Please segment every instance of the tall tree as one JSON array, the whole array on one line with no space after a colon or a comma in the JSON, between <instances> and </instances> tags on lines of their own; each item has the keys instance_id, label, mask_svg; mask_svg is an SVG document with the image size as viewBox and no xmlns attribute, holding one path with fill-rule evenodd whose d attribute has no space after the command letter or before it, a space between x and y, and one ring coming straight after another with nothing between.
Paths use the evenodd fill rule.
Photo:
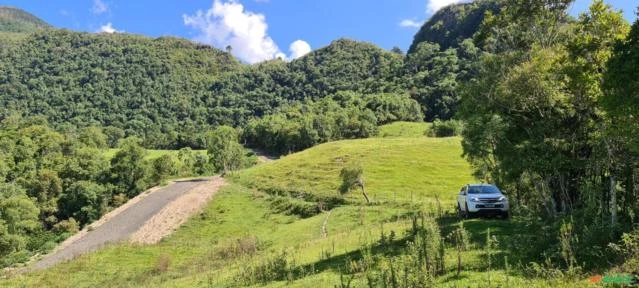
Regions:
<instances>
[{"instance_id":1,"label":"tall tree","mask_svg":"<svg viewBox=\"0 0 639 288\"><path fill-rule=\"evenodd\" d=\"M141 147L141 140L138 138L125 138L119 145L119 150L111 161L111 169L110 173L113 184L130 197L135 196L141 192L143 188L143 181L146 175L146 168L144 164L144 158L147 153L145 149Z\"/></svg>"}]
</instances>

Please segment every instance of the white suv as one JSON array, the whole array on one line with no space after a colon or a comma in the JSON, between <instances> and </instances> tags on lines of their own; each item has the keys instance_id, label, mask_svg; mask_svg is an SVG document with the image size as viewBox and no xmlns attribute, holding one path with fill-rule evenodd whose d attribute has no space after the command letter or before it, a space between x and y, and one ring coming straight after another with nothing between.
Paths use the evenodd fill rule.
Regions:
<instances>
[{"instance_id":1,"label":"white suv","mask_svg":"<svg viewBox=\"0 0 639 288\"><path fill-rule=\"evenodd\" d=\"M470 184L461 188L457 201L457 209L460 215L467 217L482 213L493 214L497 214L501 215L505 218L509 218L509 204L508 199L495 185L485 184Z\"/></svg>"}]
</instances>

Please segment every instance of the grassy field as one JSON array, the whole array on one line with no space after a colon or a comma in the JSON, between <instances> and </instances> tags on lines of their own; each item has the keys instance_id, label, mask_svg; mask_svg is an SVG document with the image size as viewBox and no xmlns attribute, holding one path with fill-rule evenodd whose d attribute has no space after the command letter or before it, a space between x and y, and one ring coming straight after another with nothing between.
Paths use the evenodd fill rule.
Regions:
<instances>
[{"instance_id":1,"label":"grassy field","mask_svg":"<svg viewBox=\"0 0 639 288\"><path fill-rule=\"evenodd\" d=\"M381 126L379 132L378 137L386 138L391 137L411 137L413 138L425 136L425 135L428 130L432 125L431 123L421 122L395 122L387 125Z\"/></svg>"},{"instance_id":2,"label":"grassy field","mask_svg":"<svg viewBox=\"0 0 639 288\"><path fill-rule=\"evenodd\" d=\"M355 273L349 268L363 258L362 253L368 246L377 260L392 259L406 248L412 225L410 215L417 211L434 212L434 197L440 198L445 211L451 212L456 192L461 185L473 181L469 165L461 158L460 138L437 139L425 137L415 129L404 128L418 125L399 123L381 129L392 132L393 137L343 141L329 143L236 173L229 179L232 183L219 192L203 212L191 219L173 234L154 245L119 244L43 271L15 276L0 281L0 287L313 287L338 287L342 279L352 279L351 287L368 287L364 273ZM437 287L583 287L588 285L585 279L535 278L522 272L524 264L516 261L519 251L503 244L517 241L515 235L536 232L522 230L523 219L501 220L474 219L461 221L450 212L442 218L441 229L444 237L462 223L469 234L469 250L462 252L463 272L456 276L457 253L449 242L445 249L445 274L436 279ZM331 210L301 217L294 213L282 212L275 203L282 198L262 191L295 191L321 196L336 197L340 167L355 161L363 165L366 186L374 201L368 206L358 193L346 196L347 200ZM494 251L489 268L485 248L489 228L500 244Z\"/></svg>"},{"instance_id":3,"label":"grassy field","mask_svg":"<svg viewBox=\"0 0 639 288\"><path fill-rule=\"evenodd\" d=\"M382 230L387 234L393 231L402 241L411 225L411 221L402 216L405 210L397 207L348 205L333 209L328 219L326 237L322 232L322 227L327 215L323 213L306 219L276 213L272 211L268 196L250 190L240 185L234 184L221 191L202 213L192 219L173 234L158 244L145 246L126 244L115 245L44 271L17 276L7 281L0 281L1 287L218 287L241 286L270 287L332 287L340 283L340 273L351 261L360 258L360 249L379 240ZM465 221L465 225L471 234L471 244L476 248L464 253L464 271L458 278L453 271L456 259L453 249L448 249L446 262L451 272L437 280L441 287L487 287L487 278L491 276L492 286L511 287L576 287L560 281L527 278L514 272L506 273L499 261L495 261L492 273L488 276L485 257L481 249L485 236L485 228L490 227L495 235L505 237L515 231L516 223L497 220L475 220ZM252 271L246 267L258 267L284 254L287 264L305 268L305 274L266 282L246 283L240 280ZM355 275L353 287L365 286L365 280L362 275ZM451 222L448 230L459 223Z\"/></svg>"},{"instance_id":4,"label":"grassy field","mask_svg":"<svg viewBox=\"0 0 639 288\"><path fill-rule=\"evenodd\" d=\"M462 185L472 182L470 166L461 156L460 138L435 138L419 137L417 138L376 138L340 141L323 144L302 152L283 157L278 161L255 167L238 173L235 177L240 183L263 190L271 189L309 193L324 196L337 196L340 183L339 174L342 168L350 163L359 163L364 168L364 179L368 193L374 200L397 201L405 202L431 200L437 195L443 202L451 202ZM363 201L362 197L355 198Z\"/></svg>"}]
</instances>

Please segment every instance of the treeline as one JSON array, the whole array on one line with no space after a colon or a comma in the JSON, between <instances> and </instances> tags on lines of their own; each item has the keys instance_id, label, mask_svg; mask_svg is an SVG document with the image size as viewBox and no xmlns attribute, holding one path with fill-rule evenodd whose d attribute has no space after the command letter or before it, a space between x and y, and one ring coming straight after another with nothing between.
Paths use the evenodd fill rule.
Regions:
<instances>
[{"instance_id":1,"label":"treeline","mask_svg":"<svg viewBox=\"0 0 639 288\"><path fill-rule=\"evenodd\" d=\"M619 12L599 0L594 1L587 12L574 19L568 15L571 0L534 1L522 6L519 0L507 0L499 14L487 17L473 41L483 51L475 64L473 81L466 81L460 90L462 104L458 116L466 123L463 132L464 155L470 160L479 178L499 184L505 191L514 191L511 202L519 213L540 219L546 224L540 235L521 240L531 245L530 257L546 263L544 268L564 267L569 269L601 267L619 261L611 249L622 233L631 231L636 224L639 211L639 189L637 185L639 170L638 128L636 118L639 111L638 93L639 73L638 59L639 21L631 27ZM545 260L536 255L547 255Z\"/></svg>"},{"instance_id":2,"label":"treeline","mask_svg":"<svg viewBox=\"0 0 639 288\"><path fill-rule=\"evenodd\" d=\"M420 121L423 117L418 103L407 95L385 94L373 94L362 97L353 92L340 92L317 101L299 102L294 105L288 106L273 114L251 120L247 124L243 130L242 137L248 146L262 149L274 153L288 153L305 149L323 143L335 140L372 137L378 133L378 126L395 121Z\"/></svg>"},{"instance_id":3,"label":"treeline","mask_svg":"<svg viewBox=\"0 0 639 288\"><path fill-rule=\"evenodd\" d=\"M175 153L163 155L152 160L146 159L147 151L142 147L140 138L131 137L120 140L117 153L111 160L103 155L109 138L97 128L90 127L71 133L63 134L55 131L41 118L22 119L15 117L10 117L0 122L0 267L26 261L32 254L49 251L59 242L112 209L121 205L147 188L160 184L168 178L212 174L223 170L221 157L226 152L215 148L215 132L208 132L205 136L210 154L197 153L189 148L184 148ZM236 141L236 156L232 157L236 168L252 165L256 159L246 157L246 153Z\"/></svg>"}]
</instances>

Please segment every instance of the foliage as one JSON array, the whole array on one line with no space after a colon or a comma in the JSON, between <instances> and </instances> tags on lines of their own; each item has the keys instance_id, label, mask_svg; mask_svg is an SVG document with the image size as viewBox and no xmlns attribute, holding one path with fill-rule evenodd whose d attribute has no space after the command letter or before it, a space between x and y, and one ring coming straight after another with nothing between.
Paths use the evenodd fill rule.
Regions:
<instances>
[{"instance_id":1,"label":"foliage","mask_svg":"<svg viewBox=\"0 0 639 288\"><path fill-rule=\"evenodd\" d=\"M458 120L451 120L445 121L435 120L432 125L428 132L428 136L433 137L446 137L461 136L463 129L463 123Z\"/></svg>"},{"instance_id":2,"label":"foliage","mask_svg":"<svg viewBox=\"0 0 639 288\"><path fill-rule=\"evenodd\" d=\"M474 167L475 174L486 181L495 182L502 188L514 190L520 212L544 220L538 226L541 236L524 242L533 243L528 250L528 261L540 254L547 257L534 265L538 271L557 271L562 275L572 274L581 268L590 269L604 267L605 245L618 241L619 231L627 231L637 212L636 185L632 175L637 168L637 156L625 139L633 134L618 134L614 113L606 114L605 100L610 96L604 85L606 67L613 67L616 52L613 48L624 44L629 28L621 13L600 1L593 1L590 9L575 21L568 16L567 9L572 1L558 0L531 2L509 0L498 15L488 16L475 40L477 45L489 51L481 56L475 78L463 85L459 118L465 122L463 146L465 155ZM631 220L624 223L617 218Z\"/></svg>"},{"instance_id":3,"label":"foliage","mask_svg":"<svg viewBox=\"0 0 639 288\"><path fill-rule=\"evenodd\" d=\"M362 97L352 92L342 92L315 102L311 102L282 108L278 113L249 121L244 130L242 137L249 146L280 154L294 152L312 147L318 144L343 139L364 138L376 135L378 131L378 125L397 120L414 121L421 120L422 117L418 103L406 96L391 94L374 94Z\"/></svg>"},{"instance_id":4,"label":"foliage","mask_svg":"<svg viewBox=\"0 0 639 288\"><path fill-rule=\"evenodd\" d=\"M4 6L0 6L0 31L5 32L31 32L50 27L49 24L29 13L20 9L11 7Z\"/></svg>"},{"instance_id":5,"label":"foliage","mask_svg":"<svg viewBox=\"0 0 639 288\"><path fill-rule=\"evenodd\" d=\"M408 54L415 53L420 43L424 42L437 43L442 49L455 48L464 40L472 37L478 31L486 13L490 12L494 14L499 11L499 6L498 1L486 0L480 0L467 3L463 3L446 6L439 10L432 16L428 20L414 37L414 39L409 49Z\"/></svg>"},{"instance_id":6,"label":"foliage","mask_svg":"<svg viewBox=\"0 0 639 288\"><path fill-rule=\"evenodd\" d=\"M122 191L130 197L134 197L141 192L144 186L144 177L146 172L146 168L143 161L146 153L146 150L140 146L141 142L140 138L126 138L119 143L119 150L111 160L111 181Z\"/></svg>"},{"instance_id":7,"label":"foliage","mask_svg":"<svg viewBox=\"0 0 639 288\"><path fill-rule=\"evenodd\" d=\"M110 160L104 151L95 147L106 147L106 142L99 128L91 127L78 130L72 129L62 133L54 131L40 118L23 118L12 116L0 121L0 213L0 266L12 265L27 261L34 253L44 253L54 248L56 244L85 226L96 220L108 211L120 205L143 190L169 177L196 175L198 168L197 157L203 153L172 153L153 151L151 160L145 159L147 152L140 145L140 139L128 138L121 141L120 149L114 151ZM188 169L180 170L187 165L191 165ZM174 154L182 156L179 160ZM210 173L206 170L201 173Z\"/></svg>"},{"instance_id":8,"label":"foliage","mask_svg":"<svg viewBox=\"0 0 639 288\"><path fill-rule=\"evenodd\" d=\"M218 127L207 135L207 149L209 156L209 160L217 172L222 172L224 176L229 172L240 169L242 164L243 150L242 146L238 142L238 133L234 128L227 126Z\"/></svg>"},{"instance_id":9,"label":"foliage","mask_svg":"<svg viewBox=\"0 0 639 288\"><path fill-rule=\"evenodd\" d=\"M614 133L631 149L639 154L639 144L637 135L639 135L639 125L636 121L639 109L639 80L639 51L639 21L635 21L626 39L617 42L614 48L613 54L605 67L604 84L605 93L601 100L602 107L610 116L613 122Z\"/></svg>"},{"instance_id":10,"label":"foliage","mask_svg":"<svg viewBox=\"0 0 639 288\"><path fill-rule=\"evenodd\" d=\"M35 230L38 226L38 218L39 210L36 206L27 196L25 192L22 188L12 184L0 183L0 256L6 257L9 254L19 252L25 249L29 233Z\"/></svg>"},{"instance_id":11,"label":"foliage","mask_svg":"<svg viewBox=\"0 0 639 288\"><path fill-rule=\"evenodd\" d=\"M63 220L64 219L72 218L79 221L80 225L84 225L96 220L105 212L110 196L107 189L99 184L87 181L79 181L74 183L66 190L64 195L58 200L59 210L59 214Z\"/></svg>"},{"instance_id":12,"label":"foliage","mask_svg":"<svg viewBox=\"0 0 639 288\"><path fill-rule=\"evenodd\" d=\"M155 159L151 162L151 178L155 185L160 184L164 181L170 176L174 175L178 175L178 172L182 169L179 167L179 163L171 154L167 154L159 157ZM189 161L189 157L184 160Z\"/></svg>"},{"instance_id":13,"label":"foliage","mask_svg":"<svg viewBox=\"0 0 639 288\"><path fill-rule=\"evenodd\" d=\"M342 107L333 116L311 115L296 125L286 123L284 144L277 147L271 142L261 142L259 137L249 137L252 146L283 153L298 151L329 140L368 137L375 134L374 126L395 121L414 121L423 119L421 109L428 111L427 120L436 117L447 119L454 113L457 98L451 93L458 68L453 50L440 53L437 57L419 60L431 63L432 72L411 77L405 66L403 55L381 49L371 44L341 39L289 63L275 60L249 66L241 64L229 54L207 46L169 37L153 39L127 34L97 34L79 33L63 30L42 30L20 37L3 39L4 49L0 50L0 67L5 73L0 82L0 119L16 115L41 115L57 130L66 134L74 134L87 145L101 148L105 146L114 147L121 138L138 137L143 148L172 149L187 147L198 149L206 148L205 131L221 125L243 128L257 123L299 121L291 110L303 115L309 109L321 113L335 108L334 104L323 102L324 98L332 98ZM445 60L451 63L450 69L436 70L434 64ZM415 73L415 67L411 66L410 73ZM437 85L431 89L424 85ZM408 94L412 88L416 93Z\"/></svg>"},{"instance_id":14,"label":"foliage","mask_svg":"<svg viewBox=\"0 0 639 288\"><path fill-rule=\"evenodd\" d=\"M340 177L342 183L339 190L342 194L349 192L355 188L361 188L368 203L368 198L364 191L363 168L359 165L353 165L342 168L340 172Z\"/></svg>"},{"instance_id":15,"label":"foliage","mask_svg":"<svg viewBox=\"0 0 639 288\"><path fill-rule=\"evenodd\" d=\"M111 145L115 144L116 138L135 136L141 138L144 146L162 148L189 146L198 147L197 133L209 125L218 123L208 120L214 112L213 98L209 90L211 83L223 73L237 70L240 66L237 60L222 51L181 39L166 37L155 39L125 34L96 34L49 29L35 32L17 40L5 39L1 40L7 47L0 50L0 66L3 72L0 87L1 119L11 114L32 115L44 115L54 127L73 127L110 126L104 131Z\"/></svg>"}]
</instances>

